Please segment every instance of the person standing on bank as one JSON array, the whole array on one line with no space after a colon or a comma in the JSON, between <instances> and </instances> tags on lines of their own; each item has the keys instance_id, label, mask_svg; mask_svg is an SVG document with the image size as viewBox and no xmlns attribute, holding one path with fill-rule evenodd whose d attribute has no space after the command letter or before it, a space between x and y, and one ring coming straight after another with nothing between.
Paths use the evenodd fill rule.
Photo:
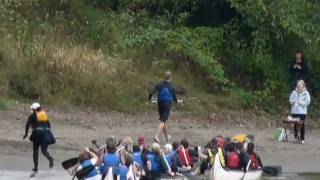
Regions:
<instances>
[{"instance_id":1,"label":"person standing on bank","mask_svg":"<svg viewBox=\"0 0 320 180\"><path fill-rule=\"evenodd\" d=\"M294 124L294 132L295 138L303 144L304 144L305 140L305 121L307 113L307 108L311 101L310 95L309 94L306 88L305 84L303 80L299 80L297 84L297 85L296 89L292 91L291 95L289 100L291 105L291 113L293 118L299 118L301 124L300 127L300 132L298 132L299 130L297 124ZM300 136L297 135L301 134L300 135Z\"/></svg>"},{"instance_id":2,"label":"person standing on bank","mask_svg":"<svg viewBox=\"0 0 320 180\"><path fill-rule=\"evenodd\" d=\"M37 174L38 168L38 155L39 147L41 147L41 151L44 156L49 160L49 168L53 168L54 164L54 160L52 156L51 157L47 150L49 144L55 144L55 140L51 131L50 128L51 127L47 113L43 110L42 109L39 103L33 103L31 106L32 113L29 117L25 126L25 135L23 136L23 140L28 136L28 132L30 127L33 129L32 133L29 139L33 142L33 157L34 167L32 170L34 174L30 176L34 176L36 172Z\"/></svg>"},{"instance_id":3,"label":"person standing on bank","mask_svg":"<svg viewBox=\"0 0 320 180\"><path fill-rule=\"evenodd\" d=\"M308 65L307 61L305 60L303 55L301 51L299 50L297 50L295 56L295 61L291 64L290 68L290 72L293 85L294 89L296 86L298 81L301 80L302 80L307 83L308 81L309 68Z\"/></svg>"},{"instance_id":4,"label":"person standing on bank","mask_svg":"<svg viewBox=\"0 0 320 180\"><path fill-rule=\"evenodd\" d=\"M169 137L166 123L169 117L171 108L173 102L178 103L175 90L171 83L172 77L172 73L168 70L165 74L165 80L157 84L153 89L149 95L148 99L150 102L153 95L153 94L157 93L158 97L157 96L158 110L159 114L160 118L159 117L160 122L158 130L154 138L156 142L160 143L159 136L162 130L164 134L167 142L168 142L170 137Z\"/></svg>"}]
</instances>

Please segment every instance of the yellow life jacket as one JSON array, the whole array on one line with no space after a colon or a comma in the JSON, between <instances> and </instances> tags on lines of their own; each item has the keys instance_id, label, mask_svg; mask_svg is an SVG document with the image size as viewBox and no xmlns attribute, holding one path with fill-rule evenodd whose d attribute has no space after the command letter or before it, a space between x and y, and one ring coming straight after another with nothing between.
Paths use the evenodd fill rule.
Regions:
<instances>
[{"instance_id":1,"label":"yellow life jacket","mask_svg":"<svg viewBox=\"0 0 320 180\"><path fill-rule=\"evenodd\" d=\"M37 122L44 123L44 122L48 122L49 119L47 113L44 111L38 111L40 112L36 112L37 118Z\"/></svg>"},{"instance_id":2,"label":"yellow life jacket","mask_svg":"<svg viewBox=\"0 0 320 180\"><path fill-rule=\"evenodd\" d=\"M209 159L209 164L212 165L214 164L215 156L216 155L212 153L211 149L208 149Z\"/></svg>"},{"instance_id":3,"label":"yellow life jacket","mask_svg":"<svg viewBox=\"0 0 320 180\"><path fill-rule=\"evenodd\" d=\"M239 135L235 135L232 139L232 141L242 143L242 144L247 141L251 141L250 140L247 136L248 135L242 134L237 134Z\"/></svg>"},{"instance_id":4,"label":"yellow life jacket","mask_svg":"<svg viewBox=\"0 0 320 180\"><path fill-rule=\"evenodd\" d=\"M224 156L223 151L219 146L218 150L218 154L220 159L221 166L224 167L226 166L226 162Z\"/></svg>"}]
</instances>

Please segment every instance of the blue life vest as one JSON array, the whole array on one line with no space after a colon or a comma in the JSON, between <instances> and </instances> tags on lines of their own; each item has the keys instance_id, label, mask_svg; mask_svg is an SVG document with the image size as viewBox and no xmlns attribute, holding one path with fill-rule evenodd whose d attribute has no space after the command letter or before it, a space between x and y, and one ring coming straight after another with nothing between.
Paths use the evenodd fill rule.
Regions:
<instances>
[{"instance_id":1,"label":"blue life vest","mask_svg":"<svg viewBox=\"0 0 320 180\"><path fill-rule=\"evenodd\" d=\"M147 156L148 159L151 163L151 170L154 171L161 173L161 165L159 161L161 159L158 159L156 155L153 153L149 153Z\"/></svg>"},{"instance_id":2,"label":"blue life vest","mask_svg":"<svg viewBox=\"0 0 320 180\"><path fill-rule=\"evenodd\" d=\"M133 153L133 161L139 165L141 168L143 164L141 156L141 152L135 152L137 153Z\"/></svg>"},{"instance_id":3,"label":"blue life vest","mask_svg":"<svg viewBox=\"0 0 320 180\"><path fill-rule=\"evenodd\" d=\"M172 103L173 99L173 97L171 93L169 88L167 87L163 87L160 91L158 97L158 102L163 103Z\"/></svg>"},{"instance_id":4,"label":"blue life vest","mask_svg":"<svg viewBox=\"0 0 320 180\"><path fill-rule=\"evenodd\" d=\"M176 154L173 152L169 153L171 154L166 154L165 157L170 167L171 170L173 166L173 156Z\"/></svg>"},{"instance_id":5,"label":"blue life vest","mask_svg":"<svg viewBox=\"0 0 320 180\"><path fill-rule=\"evenodd\" d=\"M111 167L119 167L120 163L120 160L119 155L115 154L108 154L104 156L104 163L101 170L104 174L108 172L110 166Z\"/></svg>"},{"instance_id":6,"label":"blue life vest","mask_svg":"<svg viewBox=\"0 0 320 180\"><path fill-rule=\"evenodd\" d=\"M94 169L85 176L84 179L93 177L99 175L100 173L98 169L98 167L94 167ZM91 162L91 160L86 160L81 164L82 168L84 168L90 166L94 166Z\"/></svg>"},{"instance_id":7,"label":"blue life vest","mask_svg":"<svg viewBox=\"0 0 320 180\"><path fill-rule=\"evenodd\" d=\"M119 172L120 180L127 180L127 173L129 172L129 168L125 166L121 166Z\"/></svg>"}]
</instances>

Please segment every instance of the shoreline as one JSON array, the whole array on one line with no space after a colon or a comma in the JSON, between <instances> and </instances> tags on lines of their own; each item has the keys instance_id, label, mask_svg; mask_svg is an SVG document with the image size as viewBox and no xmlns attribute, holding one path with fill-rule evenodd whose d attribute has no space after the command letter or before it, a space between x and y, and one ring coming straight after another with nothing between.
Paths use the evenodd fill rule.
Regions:
<instances>
[{"instance_id":1,"label":"shoreline","mask_svg":"<svg viewBox=\"0 0 320 180\"><path fill-rule=\"evenodd\" d=\"M173 112L169 124L169 134L172 135L172 141L180 141L182 137L186 137L192 146L202 146L208 142L212 137L220 134L224 136L231 136L242 133L247 134L252 134L255 136L256 150L261 157L264 165L281 165L284 173L302 173L302 172L315 173L320 172L320 166L318 166L320 159L320 144L318 140L320 136L320 132L318 128L307 129L306 134L306 144L303 145L290 142L278 142L273 139L273 131L277 128L273 125L269 126L262 120L253 122L243 121L247 123L239 124L233 123L232 127L229 122L238 122L232 118L228 118L224 121L195 119L195 117L187 117L182 115L178 112ZM147 113L137 116L129 115L113 112L104 113L80 111L71 112L53 111L49 111L49 114L54 133L57 139L57 143L49 147L49 151L55 159L55 166L54 170L63 170L61 166L62 161L78 155L85 146L91 145L91 140L96 139L100 144L104 142L105 138L111 135L115 136L119 139L125 136L131 136L135 144L137 141L137 137L142 134L147 137L147 143L151 143L156 129L158 125L157 113ZM28 140L23 141L24 127L28 113L25 109L0 111L2 125L0 128L0 154L1 152L0 161L5 163L0 163L0 170L11 171L31 171L33 165L32 160L32 143ZM44 170L48 170L48 162L39 151L39 171ZM289 141L293 139L292 131L289 137ZM160 139L164 140L163 135Z\"/></svg>"}]
</instances>

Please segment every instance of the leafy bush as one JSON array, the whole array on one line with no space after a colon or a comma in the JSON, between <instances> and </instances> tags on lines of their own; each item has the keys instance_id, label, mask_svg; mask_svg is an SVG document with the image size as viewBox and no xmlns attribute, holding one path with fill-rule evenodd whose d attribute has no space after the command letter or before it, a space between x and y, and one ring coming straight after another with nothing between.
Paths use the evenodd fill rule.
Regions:
<instances>
[{"instance_id":1,"label":"leafy bush","mask_svg":"<svg viewBox=\"0 0 320 180\"><path fill-rule=\"evenodd\" d=\"M158 80L157 76L167 69L171 69L183 76L178 83L187 86L195 95L201 90L201 96L206 97L214 93L223 96L232 95L228 99L217 102L226 107L229 102L239 108L251 108L255 106L267 107L266 111L273 112L279 102L286 104L290 86L287 64L294 59L294 50L301 47L312 66L311 73L310 90L316 99L319 88L317 82L320 66L317 52L319 48L319 4L312 1L291 0L275 1L260 0L256 1L224 0L220 1L170 0L114 0L110 1L94 0L79 1L75 0L42 0L15 1L6 1L0 4L1 45L0 50L0 95L21 98L39 98L44 101L54 103L61 101L78 105L100 106L128 111L134 106L135 110L144 108L141 102L145 100L145 88L152 85L149 81ZM201 100L194 103L201 108L205 106L218 108L210 102ZM189 104L188 109L194 109L193 104Z\"/></svg>"}]
</instances>

